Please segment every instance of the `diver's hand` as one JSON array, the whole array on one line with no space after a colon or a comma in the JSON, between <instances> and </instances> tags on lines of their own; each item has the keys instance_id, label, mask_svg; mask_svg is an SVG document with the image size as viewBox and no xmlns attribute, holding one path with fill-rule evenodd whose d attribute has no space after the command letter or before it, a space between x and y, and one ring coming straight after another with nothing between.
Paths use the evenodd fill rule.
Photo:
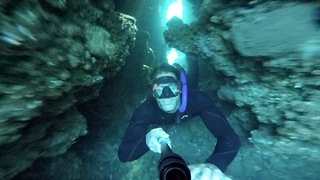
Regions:
<instances>
[{"instance_id":1,"label":"diver's hand","mask_svg":"<svg viewBox=\"0 0 320 180\"><path fill-rule=\"evenodd\" d=\"M231 180L231 178L227 177L221 170L214 165L209 163L205 163L201 164L197 164L191 165L188 166L190 170L191 174L191 180L217 180L215 179L224 180Z\"/></svg>"},{"instance_id":2,"label":"diver's hand","mask_svg":"<svg viewBox=\"0 0 320 180\"><path fill-rule=\"evenodd\" d=\"M171 148L171 142L169 138L169 135L161 128L156 128L151 130L147 133L146 138L146 143L150 150L157 153L161 153L161 149L160 140L163 141L165 141Z\"/></svg>"}]
</instances>

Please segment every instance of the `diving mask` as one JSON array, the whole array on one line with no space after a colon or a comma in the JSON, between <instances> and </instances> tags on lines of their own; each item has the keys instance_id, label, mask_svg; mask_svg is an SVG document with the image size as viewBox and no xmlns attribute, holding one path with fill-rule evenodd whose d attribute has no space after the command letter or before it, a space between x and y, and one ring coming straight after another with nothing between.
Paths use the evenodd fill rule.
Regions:
<instances>
[{"instance_id":1,"label":"diving mask","mask_svg":"<svg viewBox=\"0 0 320 180\"><path fill-rule=\"evenodd\" d=\"M180 84L178 80L171 76L164 76L155 80L153 84L153 89L152 87L154 97L158 98L158 99L175 97L180 94Z\"/></svg>"}]
</instances>

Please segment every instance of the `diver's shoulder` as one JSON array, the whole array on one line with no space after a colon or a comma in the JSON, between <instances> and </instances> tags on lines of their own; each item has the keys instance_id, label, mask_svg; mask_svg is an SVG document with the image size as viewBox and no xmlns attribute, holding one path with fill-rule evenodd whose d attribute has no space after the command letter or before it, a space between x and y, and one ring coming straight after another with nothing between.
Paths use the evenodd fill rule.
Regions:
<instances>
[{"instance_id":1,"label":"diver's shoulder","mask_svg":"<svg viewBox=\"0 0 320 180\"><path fill-rule=\"evenodd\" d=\"M188 89L188 94L193 95L207 96L209 95L205 92L201 90L197 89Z\"/></svg>"},{"instance_id":2,"label":"diver's shoulder","mask_svg":"<svg viewBox=\"0 0 320 180\"><path fill-rule=\"evenodd\" d=\"M143 99L140 103L141 104L138 104L133 112L133 117L139 117L137 118L133 118L139 121L143 121L142 120L147 118L148 119L147 117L151 117L152 115L153 110L152 99L148 98Z\"/></svg>"},{"instance_id":3,"label":"diver's shoulder","mask_svg":"<svg viewBox=\"0 0 320 180\"><path fill-rule=\"evenodd\" d=\"M144 98L137 107L137 109L145 109L152 108L155 104L156 106L156 102L154 97L153 96L149 96L145 98Z\"/></svg>"},{"instance_id":4,"label":"diver's shoulder","mask_svg":"<svg viewBox=\"0 0 320 180\"><path fill-rule=\"evenodd\" d=\"M208 93L205 92L201 90L197 89L188 89L188 93L189 97L203 101L204 100L210 100L211 98Z\"/></svg>"}]
</instances>

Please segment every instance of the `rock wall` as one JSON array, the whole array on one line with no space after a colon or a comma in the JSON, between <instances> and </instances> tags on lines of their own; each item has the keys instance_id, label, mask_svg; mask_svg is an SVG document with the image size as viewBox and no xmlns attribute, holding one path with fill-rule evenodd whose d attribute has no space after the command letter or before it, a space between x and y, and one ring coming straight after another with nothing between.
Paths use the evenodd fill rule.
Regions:
<instances>
[{"instance_id":1,"label":"rock wall","mask_svg":"<svg viewBox=\"0 0 320 180\"><path fill-rule=\"evenodd\" d=\"M235 106L228 120L236 127L240 125L241 131L259 151L264 154L285 158L289 155L301 156L306 160L314 161L318 159L320 137L318 131L320 127L320 112L317 107L320 102L319 94L320 44L319 9L319 3L293 2L269 2L265 1L247 2L246 6L237 6L219 1L203 1L201 8L197 11L198 21L188 25L177 19L172 19L168 24L169 29L164 33L167 44L187 54L193 54L203 57L214 72L207 77L207 82L202 82L202 88L212 92L216 92L220 99L233 103Z\"/></svg>"},{"instance_id":2,"label":"rock wall","mask_svg":"<svg viewBox=\"0 0 320 180\"><path fill-rule=\"evenodd\" d=\"M86 134L86 119L74 108L75 104L89 100L96 96L99 92L102 82L115 75L124 64L130 48L134 46L137 29L135 19L129 16L113 11L113 1L106 1L102 4L97 4L93 1L85 0L81 1L63 0L54 1L50 0L27 0L23 1L0 1L0 137L0 179L8 179L28 167L32 165L33 161L40 157L51 157L65 152L79 136Z\"/></svg>"}]
</instances>

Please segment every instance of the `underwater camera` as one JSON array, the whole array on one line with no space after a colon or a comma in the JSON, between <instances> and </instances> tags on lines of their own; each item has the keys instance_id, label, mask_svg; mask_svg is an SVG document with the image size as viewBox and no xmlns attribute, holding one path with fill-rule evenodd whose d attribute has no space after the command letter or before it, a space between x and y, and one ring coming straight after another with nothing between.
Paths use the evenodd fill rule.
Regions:
<instances>
[{"instance_id":1,"label":"underwater camera","mask_svg":"<svg viewBox=\"0 0 320 180\"><path fill-rule=\"evenodd\" d=\"M190 171L188 167L182 157L172 151L171 149L165 141L160 141L161 147L161 157L158 163L158 167L159 179L162 180L191 180L191 176Z\"/></svg>"}]
</instances>

